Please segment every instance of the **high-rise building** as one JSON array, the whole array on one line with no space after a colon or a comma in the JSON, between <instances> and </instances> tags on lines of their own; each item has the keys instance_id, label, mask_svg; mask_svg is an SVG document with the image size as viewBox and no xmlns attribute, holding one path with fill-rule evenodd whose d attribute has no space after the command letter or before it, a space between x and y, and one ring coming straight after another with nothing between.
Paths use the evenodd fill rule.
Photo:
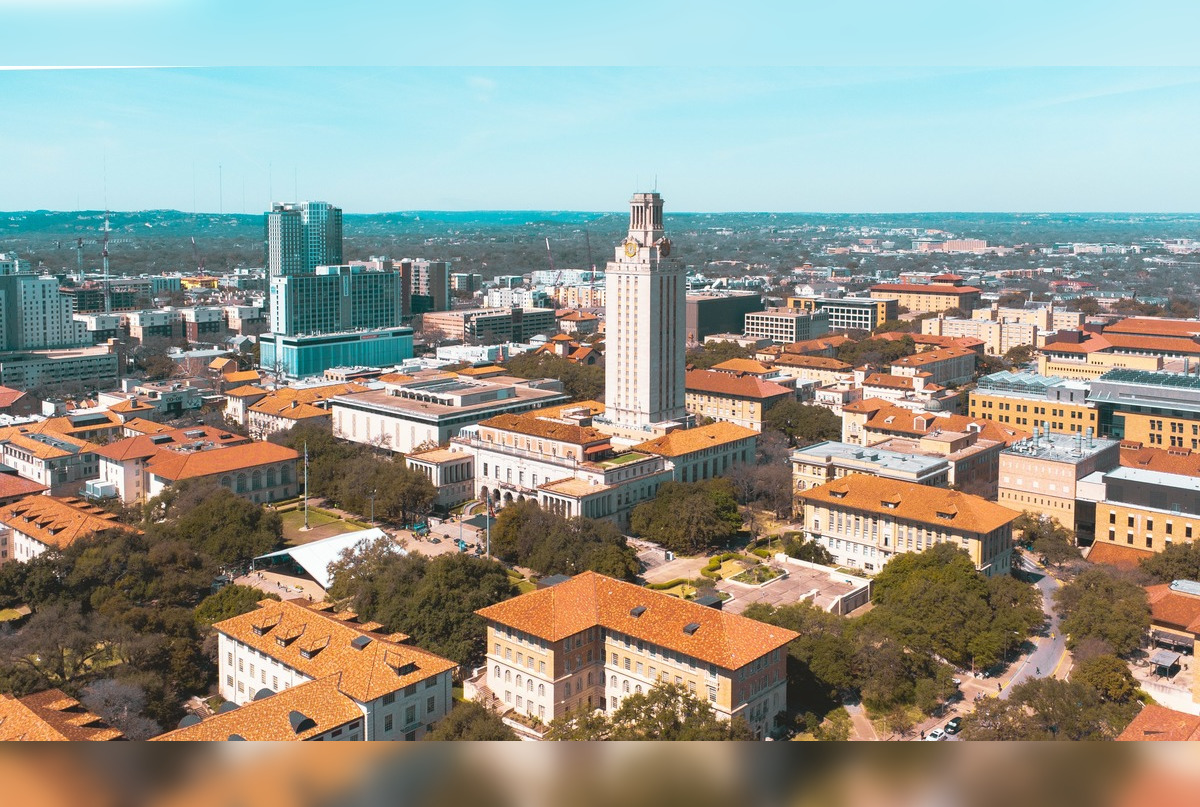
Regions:
<instances>
[{"instance_id":1,"label":"high-rise building","mask_svg":"<svg viewBox=\"0 0 1200 807\"><path fill-rule=\"evenodd\" d=\"M663 231L662 199L657 192L635 194L631 201L630 224L626 241L615 249L615 260L608 263L606 277L607 294L606 319L607 372L604 419L615 431L633 434L668 430L671 424L683 423L687 417L685 406L685 317L686 287L684 267L677 261L668 260L671 244Z\"/></svg>"},{"instance_id":2,"label":"high-rise building","mask_svg":"<svg viewBox=\"0 0 1200 807\"><path fill-rule=\"evenodd\" d=\"M57 278L49 275L36 275L29 272L28 263L18 259L15 254L0 254L0 350L30 350L80 347L91 343L84 324L76 322L74 300L71 296L62 293Z\"/></svg>"},{"instance_id":3,"label":"high-rise building","mask_svg":"<svg viewBox=\"0 0 1200 807\"><path fill-rule=\"evenodd\" d=\"M324 202L304 202L300 203L273 203L271 211L266 213L265 230L265 261L269 276L282 276L313 273L318 265L340 265L343 261L343 233L341 209Z\"/></svg>"},{"instance_id":4,"label":"high-rise building","mask_svg":"<svg viewBox=\"0 0 1200 807\"><path fill-rule=\"evenodd\" d=\"M409 307L405 314L416 314L432 311L449 311L451 298L450 265L447 261L412 259L402 259L397 266L402 275L408 279L411 295Z\"/></svg>"}]
</instances>

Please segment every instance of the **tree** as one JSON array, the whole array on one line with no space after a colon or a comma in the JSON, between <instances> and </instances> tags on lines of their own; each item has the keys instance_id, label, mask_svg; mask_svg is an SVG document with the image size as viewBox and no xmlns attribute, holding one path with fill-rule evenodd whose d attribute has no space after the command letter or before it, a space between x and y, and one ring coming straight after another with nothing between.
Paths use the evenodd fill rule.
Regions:
<instances>
[{"instance_id":1,"label":"tree","mask_svg":"<svg viewBox=\"0 0 1200 807\"><path fill-rule=\"evenodd\" d=\"M502 509L492 528L491 547L494 555L504 561L528 567L543 575L562 574L572 575L587 570L624 580L633 581L641 571L636 552L612 522L579 517L565 518L542 509L534 500L512 503Z\"/></svg>"},{"instance_id":2,"label":"tree","mask_svg":"<svg viewBox=\"0 0 1200 807\"><path fill-rule=\"evenodd\" d=\"M429 559L418 554L400 555L389 540L381 539L348 552L330 566L332 582L327 594L332 601L348 605L361 615L381 623L391 631L401 631L411 636L415 644L455 661L467 670L479 665L484 655L484 622L474 611L511 597L515 593L504 567L494 561L457 553Z\"/></svg>"},{"instance_id":3,"label":"tree","mask_svg":"<svg viewBox=\"0 0 1200 807\"><path fill-rule=\"evenodd\" d=\"M974 712L963 718L962 737L968 740L1105 740L1115 738L1140 708L1133 702L1119 703L1105 700L1097 689L1077 678L1067 681L1051 678L1034 678L1014 687L1008 699L988 698L980 702Z\"/></svg>"},{"instance_id":4,"label":"tree","mask_svg":"<svg viewBox=\"0 0 1200 807\"><path fill-rule=\"evenodd\" d=\"M1072 672L1072 679L1088 686L1100 693L1102 700L1122 704L1132 702L1138 695L1138 685L1129 669L1128 664L1113 655L1102 655L1077 663Z\"/></svg>"},{"instance_id":5,"label":"tree","mask_svg":"<svg viewBox=\"0 0 1200 807\"><path fill-rule=\"evenodd\" d=\"M262 599L280 599L276 594L263 592L253 587L238 585L228 585L201 601L195 610L195 618L198 625L206 628L225 620L255 610Z\"/></svg>"},{"instance_id":6,"label":"tree","mask_svg":"<svg viewBox=\"0 0 1200 807\"><path fill-rule=\"evenodd\" d=\"M708 703L693 696L680 684L658 684L645 693L635 693L625 697L618 708L609 716L599 713L587 717L571 713L552 722L550 736L556 739L591 740L656 740L675 741L746 740L753 739L753 734L744 720L737 718L728 721L719 718Z\"/></svg>"},{"instance_id":7,"label":"tree","mask_svg":"<svg viewBox=\"0 0 1200 807\"><path fill-rule=\"evenodd\" d=\"M145 740L162 733L161 726L143 715L147 705L146 693L137 685L112 679L101 679L84 688L80 701L84 707L124 734L126 739L136 741Z\"/></svg>"},{"instance_id":8,"label":"tree","mask_svg":"<svg viewBox=\"0 0 1200 807\"><path fill-rule=\"evenodd\" d=\"M1184 543L1174 543L1168 546L1161 552L1147 555L1140 563L1141 570L1152 576L1157 582L1168 583L1177 580L1200 580L1200 544L1189 542ZM6 567L0 567L1 571Z\"/></svg>"},{"instance_id":9,"label":"tree","mask_svg":"<svg viewBox=\"0 0 1200 807\"><path fill-rule=\"evenodd\" d=\"M834 564L834 558L828 550L815 540L805 540L801 532L789 532L782 535L784 552L790 557L804 561L828 566Z\"/></svg>"},{"instance_id":10,"label":"tree","mask_svg":"<svg viewBox=\"0 0 1200 807\"><path fill-rule=\"evenodd\" d=\"M1100 566L1083 571L1076 579L1056 592L1055 601L1062 616L1061 628L1068 637L1068 647L1072 649L1087 637L1107 641L1118 655L1125 656L1139 647L1150 624L1150 611L1145 590L1136 584L1120 579L1106 567Z\"/></svg>"},{"instance_id":11,"label":"tree","mask_svg":"<svg viewBox=\"0 0 1200 807\"><path fill-rule=\"evenodd\" d=\"M878 338L869 338L844 344L839 349L837 359L856 367L866 364L885 366L903 357L915 354L916 346L912 337L907 335L900 339L894 340Z\"/></svg>"},{"instance_id":12,"label":"tree","mask_svg":"<svg viewBox=\"0 0 1200 807\"><path fill-rule=\"evenodd\" d=\"M55 604L35 613L19 631L0 638L0 656L6 666L27 672L34 687L28 691L53 688L73 689L75 684L84 682L92 675L95 663L114 656L119 633L115 626L99 615L85 613L80 604Z\"/></svg>"},{"instance_id":13,"label":"tree","mask_svg":"<svg viewBox=\"0 0 1200 807\"><path fill-rule=\"evenodd\" d=\"M920 553L906 553L893 558L875 578L873 599L876 607L863 619L913 650L937 655L959 665L986 668L998 663L1005 652L1023 641L1042 623L1043 617L1037 595L1031 587L1003 577L987 578L977 571L968 554L942 542Z\"/></svg>"},{"instance_id":14,"label":"tree","mask_svg":"<svg viewBox=\"0 0 1200 807\"><path fill-rule=\"evenodd\" d=\"M1098 316L1102 311L1101 307L1095 297L1089 296L1085 296L1067 302L1068 309L1081 312L1087 316Z\"/></svg>"},{"instance_id":15,"label":"tree","mask_svg":"<svg viewBox=\"0 0 1200 807\"><path fill-rule=\"evenodd\" d=\"M747 359L751 357L751 353L748 349L737 343L728 341L717 341L705 343L687 352L686 357L687 364L698 369L709 369L715 365L733 359Z\"/></svg>"},{"instance_id":16,"label":"tree","mask_svg":"<svg viewBox=\"0 0 1200 807\"><path fill-rule=\"evenodd\" d=\"M471 701L461 701L455 703L450 713L437 724L432 732L426 734L423 739L433 741L452 741L456 740L477 741L514 741L518 739L514 733L502 720L500 716L478 703Z\"/></svg>"},{"instance_id":17,"label":"tree","mask_svg":"<svg viewBox=\"0 0 1200 807\"><path fill-rule=\"evenodd\" d=\"M896 332L901 333L910 333L917 329L917 325L912 320L885 320L875 328L874 333L879 334Z\"/></svg>"},{"instance_id":18,"label":"tree","mask_svg":"<svg viewBox=\"0 0 1200 807\"><path fill-rule=\"evenodd\" d=\"M786 436L793 445L805 445L826 440L838 440L841 434L841 419L830 410L821 406L804 404L794 401L785 401L770 408L763 417L763 424L766 429L777 431Z\"/></svg>"},{"instance_id":19,"label":"tree","mask_svg":"<svg viewBox=\"0 0 1200 807\"><path fill-rule=\"evenodd\" d=\"M1028 363L1031 359L1035 348L1031 345L1018 345L1009 349L1004 355L1004 359L1011 364L1016 365L1022 365Z\"/></svg>"},{"instance_id":20,"label":"tree","mask_svg":"<svg viewBox=\"0 0 1200 807\"><path fill-rule=\"evenodd\" d=\"M161 494L149 503L150 512L163 511L178 537L198 547L211 558L222 563L234 563L247 560L276 548L282 541L282 520L278 513L242 498L210 479L186 482Z\"/></svg>"},{"instance_id":21,"label":"tree","mask_svg":"<svg viewBox=\"0 0 1200 807\"><path fill-rule=\"evenodd\" d=\"M596 400L604 400L604 368L599 365L582 365L551 353L540 353L530 352L514 356L503 365L513 375L524 378L555 378L563 383L564 390L573 401Z\"/></svg>"},{"instance_id":22,"label":"tree","mask_svg":"<svg viewBox=\"0 0 1200 807\"><path fill-rule=\"evenodd\" d=\"M1026 511L1013 522L1013 528L1021 533L1020 543L1040 556L1043 562L1056 567L1080 560L1080 552L1075 543L1075 536L1073 532L1059 524L1057 520Z\"/></svg>"},{"instance_id":23,"label":"tree","mask_svg":"<svg viewBox=\"0 0 1200 807\"><path fill-rule=\"evenodd\" d=\"M732 484L723 477L691 483L667 482L662 484L653 500L638 505L631 515L631 528L634 533L682 554L695 554L705 549L727 543L741 529L743 521L739 512Z\"/></svg>"}]
</instances>

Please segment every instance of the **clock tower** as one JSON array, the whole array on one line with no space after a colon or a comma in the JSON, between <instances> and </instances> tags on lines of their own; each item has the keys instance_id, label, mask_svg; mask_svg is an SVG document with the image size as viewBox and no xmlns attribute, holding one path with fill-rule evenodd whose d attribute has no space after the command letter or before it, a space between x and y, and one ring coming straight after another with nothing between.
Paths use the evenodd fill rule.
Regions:
<instances>
[{"instance_id":1,"label":"clock tower","mask_svg":"<svg viewBox=\"0 0 1200 807\"><path fill-rule=\"evenodd\" d=\"M631 201L629 230L625 241L615 249L615 260L608 262L606 273L606 363L605 420L615 434L643 440L686 424L685 395L685 308L686 284L684 267L677 261L668 259L672 244L663 232L662 199L657 192L635 194Z\"/></svg>"}]
</instances>

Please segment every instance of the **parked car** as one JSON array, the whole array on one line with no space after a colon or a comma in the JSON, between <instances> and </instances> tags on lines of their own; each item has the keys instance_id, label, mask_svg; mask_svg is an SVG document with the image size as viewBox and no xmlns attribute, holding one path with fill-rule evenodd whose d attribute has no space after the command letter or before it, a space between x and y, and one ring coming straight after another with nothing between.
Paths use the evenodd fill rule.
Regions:
<instances>
[{"instance_id":1,"label":"parked car","mask_svg":"<svg viewBox=\"0 0 1200 807\"><path fill-rule=\"evenodd\" d=\"M961 717L956 716L946 723L945 730L946 734L953 735L957 734L961 727Z\"/></svg>"},{"instance_id":2,"label":"parked car","mask_svg":"<svg viewBox=\"0 0 1200 807\"><path fill-rule=\"evenodd\" d=\"M928 733L925 737L925 741L939 741L947 739L947 734L941 729L935 728Z\"/></svg>"}]
</instances>

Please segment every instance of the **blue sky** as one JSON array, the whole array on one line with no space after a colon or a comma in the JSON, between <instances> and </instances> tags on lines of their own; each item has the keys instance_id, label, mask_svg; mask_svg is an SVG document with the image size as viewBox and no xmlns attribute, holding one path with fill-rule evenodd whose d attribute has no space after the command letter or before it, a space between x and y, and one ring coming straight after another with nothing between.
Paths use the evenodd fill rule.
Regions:
<instances>
[{"instance_id":1,"label":"blue sky","mask_svg":"<svg viewBox=\"0 0 1200 807\"><path fill-rule=\"evenodd\" d=\"M1017 1L963 12L961 3L847 4L688 3L613 2L602 4L444 2L417 12L362 3L196 2L192 0L0 0L9 66L189 65L154 69L1 69L0 209L170 208L258 212L274 199L325 199L354 212L418 209L621 209L630 192L655 182L674 210L908 211L913 210L1197 210L1200 165L1193 157L1200 124L1200 67L1188 36L1200 14L1185 4L1090 3L1086 7Z\"/></svg>"}]
</instances>

